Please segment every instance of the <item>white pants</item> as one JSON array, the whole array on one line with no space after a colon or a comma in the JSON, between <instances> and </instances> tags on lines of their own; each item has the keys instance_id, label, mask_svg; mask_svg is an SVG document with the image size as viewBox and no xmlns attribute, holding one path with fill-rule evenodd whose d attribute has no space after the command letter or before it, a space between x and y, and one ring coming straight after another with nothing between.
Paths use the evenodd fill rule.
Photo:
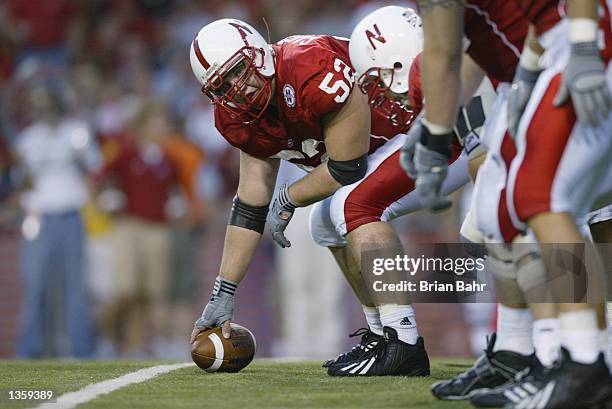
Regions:
<instances>
[{"instance_id":1,"label":"white pants","mask_svg":"<svg viewBox=\"0 0 612 409\"><path fill-rule=\"evenodd\" d=\"M341 188L330 197L315 204L310 219L310 232L313 239L319 245L329 247L346 245L345 235L361 226L375 221L388 221L398 217L421 209L420 202L414 188L414 183L400 166L399 159L400 149L407 136L400 133L368 157L368 171L363 179L355 183ZM466 154L456 152L457 159L450 165L448 176L442 188L443 194L448 195L469 181Z\"/></svg>"}]
</instances>

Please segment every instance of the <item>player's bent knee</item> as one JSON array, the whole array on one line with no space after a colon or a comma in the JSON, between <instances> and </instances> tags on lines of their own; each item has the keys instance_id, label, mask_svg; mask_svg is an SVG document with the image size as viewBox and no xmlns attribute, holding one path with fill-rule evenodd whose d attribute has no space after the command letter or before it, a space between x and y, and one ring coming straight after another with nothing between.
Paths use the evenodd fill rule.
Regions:
<instances>
[{"instance_id":1,"label":"player's bent knee","mask_svg":"<svg viewBox=\"0 0 612 409\"><path fill-rule=\"evenodd\" d=\"M507 245L499 243L487 243L486 246L489 257L487 259L492 274L496 279L498 278L505 281L510 280L516 280L516 270L513 262L511 249Z\"/></svg>"},{"instance_id":2,"label":"player's bent knee","mask_svg":"<svg viewBox=\"0 0 612 409\"><path fill-rule=\"evenodd\" d=\"M495 280L496 290L499 300L506 305L524 304L524 298L521 290L517 283L516 266L512 259L512 252L506 245L499 243L487 243L487 249L488 253L487 262L488 267Z\"/></svg>"},{"instance_id":3,"label":"player's bent knee","mask_svg":"<svg viewBox=\"0 0 612 409\"><path fill-rule=\"evenodd\" d=\"M514 241L512 248L512 256L517 268L517 282L523 293L528 294L539 288L545 284L547 280L545 268L541 256L539 247L534 238L526 235L520 235Z\"/></svg>"}]
</instances>

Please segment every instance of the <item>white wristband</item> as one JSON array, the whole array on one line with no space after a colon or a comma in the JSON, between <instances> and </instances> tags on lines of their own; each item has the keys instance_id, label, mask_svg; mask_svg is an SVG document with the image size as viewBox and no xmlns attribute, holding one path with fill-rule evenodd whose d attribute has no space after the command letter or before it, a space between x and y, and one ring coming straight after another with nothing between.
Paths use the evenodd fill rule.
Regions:
<instances>
[{"instance_id":1,"label":"white wristband","mask_svg":"<svg viewBox=\"0 0 612 409\"><path fill-rule=\"evenodd\" d=\"M530 71L539 71L542 69L539 65L540 54L536 53L531 47L527 46L523 50L520 59L520 65L526 69Z\"/></svg>"},{"instance_id":2,"label":"white wristband","mask_svg":"<svg viewBox=\"0 0 612 409\"><path fill-rule=\"evenodd\" d=\"M573 43L589 42L596 41L597 37L598 27L598 23L594 20L587 18L575 18L570 20L570 27L569 34L570 42Z\"/></svg>"},{"instance_id":3,"label":"white wristband","mask_svg":"<svg viewBox=\"0 0 612 409\"><path fill-rule=\"evenodd\" d=\"M432 123L423 118L422 123L428 128L429 132L433 135L441 135L446 134L452 131L452 128L449 128L445 126Z\"/></svg>"}]
</instances>

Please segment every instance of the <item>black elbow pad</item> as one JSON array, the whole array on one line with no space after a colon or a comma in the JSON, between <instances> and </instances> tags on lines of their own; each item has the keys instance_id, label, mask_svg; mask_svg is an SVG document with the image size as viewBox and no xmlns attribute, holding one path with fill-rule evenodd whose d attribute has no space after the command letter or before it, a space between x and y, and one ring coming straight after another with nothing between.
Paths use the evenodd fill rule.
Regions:
<instances>
[{"instance_id":1,"label":"black elbow pad","mask_svg":"<svg viewBox=\"0 0 612 409\"><path fill-rule=\"evenodd\" d=\"M345 186L357 182L365 177L367 170L367 154L365 154L360 157L351 160L343 161L336 161L330 158L327 162L327 165L330 173L335 180Z\"/></svg>"}]
</instances>

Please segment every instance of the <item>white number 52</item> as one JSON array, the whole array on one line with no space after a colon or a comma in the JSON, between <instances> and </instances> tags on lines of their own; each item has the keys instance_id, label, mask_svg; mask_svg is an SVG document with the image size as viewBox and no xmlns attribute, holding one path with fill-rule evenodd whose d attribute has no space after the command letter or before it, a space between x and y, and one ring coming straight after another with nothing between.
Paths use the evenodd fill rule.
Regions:
<instances>
[{"instance_id":1,"label":"white number 52","mask_svg":"<svg viewBox=\"0 0 612 409\"><path fill-rule=\"evenodd\" d=\"M329 94L335 94L341 91L343 92L335 96L334 101L338 103L342 103L348 98L354 79L351 73L351 67L338 58L336 58L334 62L334 70L337 72L342 72L346 81L343 79L338 79L332 84L330 84L334 77L334 73L330 72L327 74L319 86L320 89Z\"/></svg>"}]
</instances>

